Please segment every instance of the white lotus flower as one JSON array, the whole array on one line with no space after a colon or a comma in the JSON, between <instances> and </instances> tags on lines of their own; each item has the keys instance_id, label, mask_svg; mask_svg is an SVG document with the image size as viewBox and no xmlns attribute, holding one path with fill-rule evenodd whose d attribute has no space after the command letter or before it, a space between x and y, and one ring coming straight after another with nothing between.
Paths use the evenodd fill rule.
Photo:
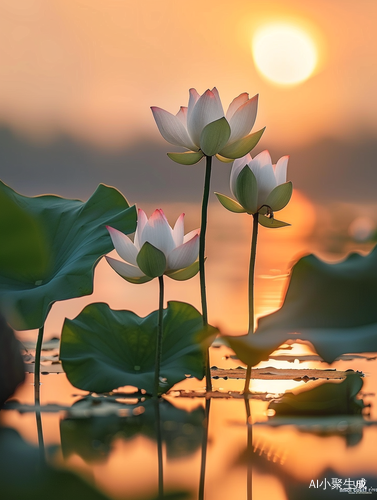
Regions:
<instances>
[{"instance_id":1,"label":"white lotus flower","mask_svg":"<svg viewBox=\"0 0 377 500\"><path fill-rule=\"evenodd\" d=\"M234 161L231 172L230 179L230 188L237 201L234 200L222 194L216 193L217 197L224 207L231 211L239 213L244 212L251 214L260 213L259 222L269 227L280 227L287 224L273 219L273 213L282 209L288 204L292 194L292 183L286 181L289 156L285 156L279 159L275 166L272 163L271 157L268 151L263 151L253 159L250 154ZM267 219L270 218L270 223Z\"/></svg>"},{"instance_id":2,"label":"white lotus flower","mask_svg":"<svg viewBox=\"0 0 377 500\"><path fill-rule=\"evenodd\" d=\"M192 164L198 162L204 155L209 156L218 155L219 159L227 161L244 156L257 144L264 130L248 135L256 120L258 99L257 95L250 99L247 93L242 93L233 100L224 116L223 107L217 89L208 90L200 96L196 90L191 88L188 107L181 107L178 113L174 115L158 107L151 107L157 125L162 136L171 144L184 147L190 151L183 153L168 153L169 157L181 164Z\"/></svg>"},{"instance_id":3,"label":"white lotus flower","mask_svg":"<svg viewBox=\"0 0 377 500\"><path fill-rule=\"evenodd\" d=\"M199 249L199 229L190 232L184 236L184 214L182 213L178 218L172 230L162 210L157 208L149 219L143 210L139 209L137 226L133 242L128 236L113 228L107 226L115 249L122 261L106 256L106 260L115 271L126 280L135 283L144 283L158 276L165 274L176 280L186 280L195 275L199 269L197 260Z\"/></svg>"}]
</instances>

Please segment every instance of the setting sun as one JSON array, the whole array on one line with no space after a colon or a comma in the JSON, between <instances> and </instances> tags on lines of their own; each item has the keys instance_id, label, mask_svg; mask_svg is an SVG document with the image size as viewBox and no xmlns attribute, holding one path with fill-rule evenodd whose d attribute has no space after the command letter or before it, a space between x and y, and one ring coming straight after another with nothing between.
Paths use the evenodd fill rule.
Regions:
<instances>
[{"instance_id":1,"label":"setting sun","mask_svg":"<svg viewBox=\"0 0 377 500\"><path fill-rule=\"evenodd\" d=\"M297 26L286 24L270 24L259 29L253 37L252 44L253 57L258 70L269 80L275 83L283 85L292 85L297 84L307 79L313 72L316 66L317 60L317 51L314 42L308 34Z\"/></svg>"}]
</instances>

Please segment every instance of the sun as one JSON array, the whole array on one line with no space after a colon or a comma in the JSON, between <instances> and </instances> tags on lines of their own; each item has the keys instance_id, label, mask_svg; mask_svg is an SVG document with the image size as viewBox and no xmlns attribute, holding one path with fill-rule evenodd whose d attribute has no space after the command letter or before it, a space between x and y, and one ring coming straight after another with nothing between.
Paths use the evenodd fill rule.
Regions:
<instances>
[{"instance_id":1,"label":"sun","mask_svg":"<svg viewBox=\"0 0 377 500\"><path fill-rule=\"evenodd\" d=\"M316 67L318 58L316 46L313 40L307 32L297 26L289 24L279 24L276 23L263 26L254 34L252 42L252 48L253 56L257 69L269 80L277 84L284 85L294 85L303 82L311 76Z\"/></svg>"}]
</instances>

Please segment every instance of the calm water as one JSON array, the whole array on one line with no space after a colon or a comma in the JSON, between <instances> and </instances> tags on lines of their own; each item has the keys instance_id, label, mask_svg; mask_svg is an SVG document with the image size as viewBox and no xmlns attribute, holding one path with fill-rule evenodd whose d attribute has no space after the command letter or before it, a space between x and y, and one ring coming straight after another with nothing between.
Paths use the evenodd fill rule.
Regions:
<instances>
[{"instance_id":1,"label":"calm water","mask_svg":"<svg viewBox=\"0 0 377 500\"><path fill-rule=\"evenodd\" d=\"M330 488L309 488L311 481L354 478L366 478L369 486L377 487L377 465L376 460L377 426L348 425L343 421L324 429L317 426L304 430L292 425L273 428L267 424L267 401L252 399L250 403L250 426L246 426L247 414L244 399L212 399L209 412L208 440L203 431L205 404L204 398L187 398L174 396L166 397L168 403L161 410L164 491L188 491L190 499L198 499L203 441L207 449L205 468L205 499L210 500L236 499L276 500L313 498L327 498ZM42 412L42 425L45 453L52 464L74 470L113 499L155 498L158 493L158 448L155 433L153 409L146 409L144 416L136 403L131 409L135 410L131 425L114 418L71 419L66 411ZM293 223L291 228L276 230L260 229L256 273L256 315L260 317L278 308L281 304L289 270L293 261L302 254L314 251L330 259L342 258L350 249L368 250L371 245L356 245L332 232L331 221L319 228L318 221L321 212L296 193L293 201L279 218ZM207 251L207 273L210 322L229 334L245 334L247 323L247 281L251 220L247 216L228 213L215 204L211 207ZM46 339L59 334L65 316L73 318L90 302L105 301L114 309L130 309L143 316L157 308L157 283L130 285L120 278L102 261L96 269L94 295L54 305L47 322ZM56 403L69 407L87 393L70 386L64 374L42 375L41 405ZM331 368L360 370L366 374L364 386L365 402L371 404L369 421L377 420L375 389L377 385L377 361L358 358L334 363ZM35 412L1 411L1 423L16 428L28 442L39 445ZM198 277L180 284L166 279L167 300L184 300L200 308ZM258 392L281 393L304 383L293 381L256 381L251 381L251 389ZM183 209L186 213L186 232L198 226L198 206L163 207L172 224ZM240 363L229 358L230 351L223 347L211 348L211 366L236 367ZM284 368L329 368L325 363L271 360L260 365ZM20 387L14 397L24 404L33 404L33 376L29 374L24 385ZM214 389L240 391L243 381L214 379ZM203 389L203 382L189 379L179 384L175 389ZM21 332L21 339L35 339L35 332ZM149 214L158 207L143 207ZM309 352L301 347L296 349L297 354ZM338 491L330 491L332 498L342 494ZM322 228L327 227L326 239Z\"/></svg>"}]
</instances>

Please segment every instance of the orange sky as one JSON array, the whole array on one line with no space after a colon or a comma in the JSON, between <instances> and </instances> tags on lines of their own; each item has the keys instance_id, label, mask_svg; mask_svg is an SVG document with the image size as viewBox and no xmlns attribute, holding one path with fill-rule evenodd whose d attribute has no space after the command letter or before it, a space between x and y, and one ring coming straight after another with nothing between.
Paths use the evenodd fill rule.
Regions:
<instances>
[{"instance_id":1,"label":"orange sky","mask_svg":"<svg viewBox=\"0 0 377 500\"><path fill-rule=\"evenodd\" d=\"M0 123L36 137L53 135L62 132L100 144L109 145L123 145L147 134L155 141L161 140L149 109L153 104L175 112L188 101L188 89L195 86L201 94L207 87L218 86L225 107L234 96L244 91L261 94L257 126L267 126L264 142L265 147L272 140L282 145L312 140L321 135L327 135L357 138L365 131L377 132L377 101L374 94L377 82L377 31L375 27L377 4L374 0L321 0L311 1L293 0L256 2L243 0L209 2L201 0L183 1L170 0L134 2L114 0L0 0ZM317 73L307 81L295 87L281 88L265 81L255 69L251 56L250 41L255 29L266 21L292 20L307 29L315 39L320 51L320 63Z\"/></svg>"}]
</instances>

